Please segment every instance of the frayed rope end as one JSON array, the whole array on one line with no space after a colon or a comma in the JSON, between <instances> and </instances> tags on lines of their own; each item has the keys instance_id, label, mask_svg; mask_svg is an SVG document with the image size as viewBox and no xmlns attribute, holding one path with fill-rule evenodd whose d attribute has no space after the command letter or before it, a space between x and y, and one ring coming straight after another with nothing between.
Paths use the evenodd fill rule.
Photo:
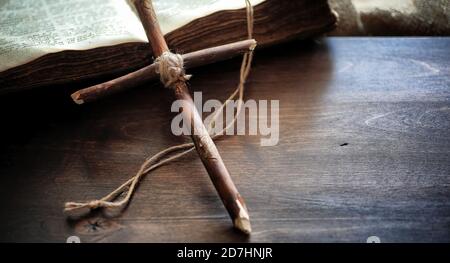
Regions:
<instances>
[{"instance_id":1,"label":"frayed rope end","mask_svg":"<svg viewBox=\"0 0 450 263\"><path fill-rule=\"evenodd\" d=\"M107 215L114 216L120 213L126 203L117 203L99 200L94 200L86 203L66 202L64 206L64 211L63 209L64 214L70 218L79 218L90 214L92 210L99 209L103 209Z\"/></svg>"}]
</instances>

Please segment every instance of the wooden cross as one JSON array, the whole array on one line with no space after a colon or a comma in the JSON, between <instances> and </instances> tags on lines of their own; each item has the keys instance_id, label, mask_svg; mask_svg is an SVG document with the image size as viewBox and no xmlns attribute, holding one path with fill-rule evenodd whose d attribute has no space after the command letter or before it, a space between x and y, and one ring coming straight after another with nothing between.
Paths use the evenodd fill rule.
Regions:
<instances>
[{"instance_id":1,"label":"wooden cross","mask_svg":"<svg viewBox=\"0 0 450 263\"><path fill-rule=\"evenodd\" d=\"M169 86L173 90L176 99L182 101L182 112L184 119L190 122L193 131L191 137L198 154L208 173L219 195L233 222L234 227L247 234L251 233L251 228L249 216L244 200L241 196L232 180L228 171L207 129L204 125L201 116L197 111L186 84L185 79L180 78ZM157 66L155 63L142 69L111 81L97 85L75 92L72 97L76 103L80 104L95 100L106 95L138 85L157 76L156 70ZM253 49L256 45L256 41L251 39L217 47L202 50L190 53L183 56L187 63L190 67L203 65L228 58L245 52ZM169 50L159 25L151 0L136 0L134 3L138 12L155 57L159 57Z\"/></svg>"}]
</instances>

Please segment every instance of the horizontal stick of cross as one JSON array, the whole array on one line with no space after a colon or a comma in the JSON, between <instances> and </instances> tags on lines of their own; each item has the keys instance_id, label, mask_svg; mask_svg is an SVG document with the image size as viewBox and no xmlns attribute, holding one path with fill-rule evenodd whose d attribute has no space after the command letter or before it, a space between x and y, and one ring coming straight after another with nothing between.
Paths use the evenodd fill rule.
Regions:
<instances>
[{"instance_id":1,"label":"horizontal stick of cross","mask_svg":"<svg viewBox=\"0 0 450 263\"><path fill-rule=\"evenodd\" d=\"M161 63L171 60L181 59L182 68L184 59L187 67L196 67L233 57L246 52L253 51L256 45L256 41L251 39L189 53L182 56L170 53L169 49L160 28L151 0L134 0L135 5L156 59L154 63L144 68L113 80L78 91L71 95L73 100L79 104L96 100L107 95L137 86L160 75L163 83L174 91L176 99L182 101L182 112L185 120L189 120L194 131L191 136L197 152L205 167L216 189L236 228L248 235L251 231L251 226L248 211L244 200L239 193L220 155L193 102L186 84L186 76L183 69L172 65L166 70L176 71L178 75L168 82L163 79L163 75L168 75L171 79L171 74L160 72L166 68L161 68ZM251 20L253 19L250 1L246 1ZM247 21L252 25L253 21ZM241 83L243 73L241 71Z\"/></svg>"},{"instance_id":2,"label":"horizontal stick of cross","mask_svg":"<svg viewBox=\"0 0 450 263\"><path fill-rule=\"evenodd\" d=\"M112 80L79 90L75 92L71 95L72 99L78 104L82 104L95 101L102 98L139 86L149 81L157 79L160 75L157 73L158 63L152 63L152 64L138 70ZM249 39L219 46L204 49L184 54L182 54L185 68L188 69L215 63L221 61L232 58L236 56L252 50L256 47L256 41L253 39Z\"/></svg>"}]
</instances>

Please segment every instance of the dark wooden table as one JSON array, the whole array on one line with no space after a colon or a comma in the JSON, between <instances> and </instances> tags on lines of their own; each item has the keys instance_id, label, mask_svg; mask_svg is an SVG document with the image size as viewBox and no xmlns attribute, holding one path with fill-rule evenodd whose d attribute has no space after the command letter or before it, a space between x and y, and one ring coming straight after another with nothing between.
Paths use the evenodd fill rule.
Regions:
<instances>
[{"instance_id":1,"label":"dark wooden table","mask_svg":"<svg viewBox=\"0 0 450 263\"><path fill-rule=\"evenodd\" d=\"M73 105L68 97L68 88L54 87L24 94L16 94L1 98L2 129L0 161L0 241L64 242L69 235L78 235L83 242L226 242L230 241L277 242L363 242L370 236L378 236L382 242L450 242L450 38L333 38L317 41L298 42L258 51L246 94L251 99L275 99L280 101L280 141L276 147L260 147L260 136L227 136L216 143L240 191L246 198L251 215L254 232L248 239L232 229L230 221L201 163L194 154L159 169L143 180L129 207L119 218L105 218L99 213L80 221L67 221L62 212L64 202L97 198L109 192L134 174L146 156L185 140L170 134L170 123L175 114L170 112L171 100L170 92L157 84L151 84L90 105L82 106ZM195 70L191 87L204 93L204 99L225 99L237 83L239 59Z\"/></svg>"}]
</instances>

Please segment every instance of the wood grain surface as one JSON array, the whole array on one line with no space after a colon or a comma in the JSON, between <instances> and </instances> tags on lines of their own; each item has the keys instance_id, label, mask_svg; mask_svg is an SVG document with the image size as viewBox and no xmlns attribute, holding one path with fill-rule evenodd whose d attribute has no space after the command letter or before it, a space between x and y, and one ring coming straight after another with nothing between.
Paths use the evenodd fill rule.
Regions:
<instances>
[{"instance_id":1,"label":"wood grain surface","mask_svg":"<svg viewBox=\"0 0 450 263\"><path fill-rule=\"evenodd\" d=\"M280 141L276 147L260 147L260 136L228 136L218 141L217 145L234 181L246 199L252 219L253 234L248 238L234 230L200 160L193 154L155 171L143 180L129 207L118 218L107 218L98 213L79 221L66 220L62 212L64 202L96 198L105 195L136 172L144 158L168 146L187 140L170 134L170 123L175 114L170 112L171 100L170 91L154 83L81 107L72 103L69 94L79 86L65 88L49 87L43 90L1 97L0 198L0 241L64 242L69 235L78 235L83 242L363 242L370 236L378 236L382 242L450 242L450 38L330 38L312 42L295 42L257 52L245 97L257 100L275 99L280 101ZM225 99L237 83L240 60L236 59L193 71L192 89L204 92L204 99Z\"/></svg>"}]
</instances>

